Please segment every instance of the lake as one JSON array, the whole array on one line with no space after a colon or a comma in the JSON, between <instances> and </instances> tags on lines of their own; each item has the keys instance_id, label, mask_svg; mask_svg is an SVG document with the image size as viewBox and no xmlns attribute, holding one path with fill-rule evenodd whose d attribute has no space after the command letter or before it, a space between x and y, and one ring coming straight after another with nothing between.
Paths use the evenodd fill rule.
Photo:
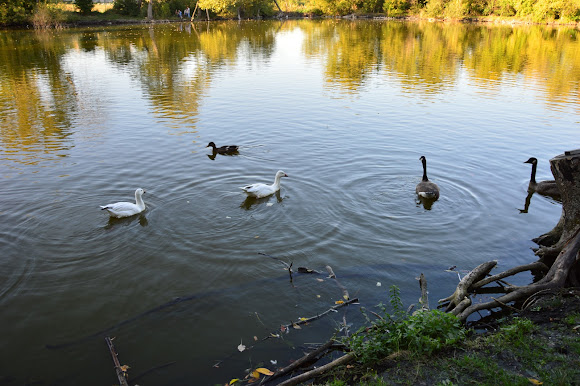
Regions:
<instances>
[{"instance_id":1,"label":"lake","mask_svg":"<svg viewBox=\"0 0 580 386\"><path fill-rule=\"evenodd\" d=\"M112 336L122 364L130 365L129 378L142 385L222 384L244 376L246 369L262 366L274 370L301 356L307 344L325 342L347 321L353 333L364 321L359 308L375 310L378 303L388 303L390 286L398 286L405 306L416 303L420 293L416 276L426 274L432 307L455 290L459 277L483 262L498 259L498 271L536 260L531 239L551 229L560 218L561 204L538 194L525 206L531 167L523 162L532 156L539 159L537 180L552 179L548 159L580 146L580 31L569 27L486 25L392 21L292 20L97 27L56 31L3 31L0 35L0 289L0 384L114 385L116 378L104 336ZM114 221L98 206L120 201L132 201L138 187L145 189L146 212ZM342 299L341 284L358 303L301 328L282 333L279 326L324 312ZM422 175L420 156L426 156L428 177L439 185L442 196L430 206L418 200L414 190ZM279 193L264 199L248 199L240 187L255 182L271 183L277 170L286 171ZM238 155L213 155L208 142L241 146ZM285 264L312 269L319 273L289 275ZM510 280L515 284L528 283L532 275L523 274ZM332 267L339 282L329 278L325 266Z\"/></svg>"}]
</instances>

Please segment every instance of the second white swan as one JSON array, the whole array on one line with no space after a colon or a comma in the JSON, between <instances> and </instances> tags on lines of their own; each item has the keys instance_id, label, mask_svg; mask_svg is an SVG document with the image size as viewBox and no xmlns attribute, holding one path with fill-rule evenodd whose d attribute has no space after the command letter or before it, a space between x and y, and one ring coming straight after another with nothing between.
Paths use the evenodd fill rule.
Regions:
<instances>
[{"instance_id":1,"label":"second white swan","mask_svg":"<svg viewBox=\"0 0 580 386\"><path fill-rule=\"evenodd\" d=\"M256 183L248 185L240 188L245 191L248 196L259 198L265 197L275 193L280 189L280 179L283 177L289 177L284 171L280 170L276 173L274 183L270 185L262 183Z\"/></svg>"}]
</instances>

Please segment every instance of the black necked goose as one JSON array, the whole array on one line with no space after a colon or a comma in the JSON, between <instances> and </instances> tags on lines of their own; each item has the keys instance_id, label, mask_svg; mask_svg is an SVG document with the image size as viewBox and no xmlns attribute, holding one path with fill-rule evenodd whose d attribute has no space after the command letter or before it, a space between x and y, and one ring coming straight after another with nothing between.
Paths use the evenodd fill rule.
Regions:
<instances>
[{"instance_id":1,"label":"black necked goose","mask_svg":"<svg viewBox=\"0 0 580 386\"><path fill-rule=\"evenodd\" d=\"M532 191L555 198L561 198L561 194L559 190L555 181L551 180L536 182L535 178L538 160L534 157L532 157L523 163L528 163L532 164L532 168L530 180L528 187L528 191Z\"/></svg>"},{"instance_id":2,"label":"black necked goose","mask_svg":"<svg viewBox=\"0 0 580 386\"><path fill-rule=\"evenodd\" d=\"M421 197L434 200L438 199L440 194L439 187L428 179L427 174L426 159L423 155L420 157L423 167L423 175L422 180L416 187L416 193Z\"/></svg>"}]
</instances>

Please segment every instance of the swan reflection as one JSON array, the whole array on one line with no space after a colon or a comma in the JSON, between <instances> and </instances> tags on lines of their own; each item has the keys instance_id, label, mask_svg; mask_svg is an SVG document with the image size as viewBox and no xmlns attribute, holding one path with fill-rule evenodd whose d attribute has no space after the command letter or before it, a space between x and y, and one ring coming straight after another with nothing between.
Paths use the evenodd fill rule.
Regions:
<instances>
[{"instance_id":1,"label":"swan reflection","mask_svg":"<svg viewBox=\"0 0 580 386\"><path fill-rule=\"evenodd\" d=\"M119 218L109 217L109 221L104 227L104 229L108 230L115 227L124 226L130 226L133 222L138 221L139 225L143 227L148 226L148 221L145 214L141 213L130 217Z\"/></svg>"},{"instance_id":2,"label":"swan reflection","mask_svg":"<svg viewBox=\"0 0 580 386\"><path fill-rule=\"evenodd\" d=\"M274 196L275 198L277 203L281 203L284 199L281 195L279 190L274 193L274 194L267 197L262 198L258 198L249 196L244 200L240 206L240 208L247 210L251 210L252 206L256 206L261 204L268 203ZM273 203L270 204L273 205Z\"/></svg>"}]
</instances>

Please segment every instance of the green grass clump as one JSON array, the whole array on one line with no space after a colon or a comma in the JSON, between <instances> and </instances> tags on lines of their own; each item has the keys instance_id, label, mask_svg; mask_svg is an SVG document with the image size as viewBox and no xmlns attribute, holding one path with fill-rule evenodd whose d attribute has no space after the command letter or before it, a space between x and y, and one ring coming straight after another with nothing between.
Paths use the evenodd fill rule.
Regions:
<instances>
[{"instance_id":1,"label":"green grass clump","mask_svg":"<svg viewBox=\"0 0 580 386\"><path fill-rule=\"evenodd\" d=\"M418 311L413 314L409 314L403 310L398 288L395 286L391 286L391 297L390 301L393 312L388 314L385 306L379 305L382 310L383 314L379 319L373 320L365 313L369 326L362 327L345 342L353 351L360 362L368 364L378 361L398 351L408 351L413 355L430 354L447 346L452 345L460 341L465 337L466 333L459 320L453 315L436 310L424 311Z\"/></svg>"}]
</instances>

